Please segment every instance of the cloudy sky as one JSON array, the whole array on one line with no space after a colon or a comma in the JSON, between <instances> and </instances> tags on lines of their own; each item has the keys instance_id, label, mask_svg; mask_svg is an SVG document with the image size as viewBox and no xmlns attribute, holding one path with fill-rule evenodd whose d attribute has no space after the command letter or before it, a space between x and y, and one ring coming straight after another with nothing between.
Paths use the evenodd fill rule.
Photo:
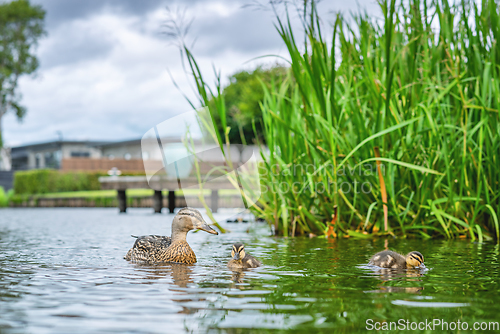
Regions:
<instances>
[{"instance_id":1,"label":"cloudy sky","mask_svg":"<svg viewBox=\"0 0 500 334\"><path fill-rule=\"evenodd\" d=\"M272 12L246 5L257 2L253 0L187 0L181 1L151 0L31 0L32 3L41 4L46 11L46 36L40 41L37 51L41 64L36 77L22 77L19 87L23 97L22 102L29 110L21 123L12 115L5 116L3 127L4 141L10 146L58 139L59 130L65 139L115 140L140 138L151 127L173 116L190 110L190 106L173 83L168 71L184 92L191 96L190 82L183 71L178 49L166 35L164 25L168 18L167 6L173 12L184 12L187 19L194 19L186 40L195 42L192 50L207 77L213 78L213 66L219 70L224 79L237 70L251 69L260 64L277 61L271 58L251 60L262 55L280 55L286 57L286 50L273 25L275 20ZM375 0L325 0L320 3L319 10L326 28L331 27L335 12L355 10L359 5L371 11L378 11Z\"/></svg>"}]
</instances>

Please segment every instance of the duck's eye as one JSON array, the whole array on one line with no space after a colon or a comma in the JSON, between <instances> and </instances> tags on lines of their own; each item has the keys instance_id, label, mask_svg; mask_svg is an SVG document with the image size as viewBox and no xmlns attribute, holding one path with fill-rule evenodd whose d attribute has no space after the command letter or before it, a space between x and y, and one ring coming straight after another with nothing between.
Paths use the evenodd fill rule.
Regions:
<instances>
[{"instance_id":1,"label":"duck's eye","mask_svg":"<svg viewBox=\"0 0 500 334\"><path fill-rule=\"evenodd\" d=\"M411 257L414 260L421 264L421 263L425 262L422 260L424 259L420 257L416 254L412 254Z\"/></svg>"}]
</instances>

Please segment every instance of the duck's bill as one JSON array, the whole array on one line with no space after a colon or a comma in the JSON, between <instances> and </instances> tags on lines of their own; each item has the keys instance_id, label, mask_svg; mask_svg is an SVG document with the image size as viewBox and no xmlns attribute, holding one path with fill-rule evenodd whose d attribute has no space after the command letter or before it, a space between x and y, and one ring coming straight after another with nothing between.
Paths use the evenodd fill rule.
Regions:
<instances>
[{"instance_id":1,"label":"duck's bill","mask_svg":"<svg viewBox=\"0 0 500 334\"><path fill-rule=\"evenodd\" d=\"M418 266L416 268L422 269L426 269L425 263L424 265L423 263Z\"/></svg>"},{"instance_id":2,"label":"duck's bill","mask_svg":"<svg viewBox=\"0 0 500 334\"><path fill-rule=\"evenodd\" d=\"M239 253L235 253L235 255L233 257L234 260L239 260L240 258L240 257Z\"/></svg>"},{"instance_id":3,"label":"duck's bill","mask_svg":"<svg viewBox=\"0 0 500 334\"><path fill-rule=\"evenodd\" d=\"M203 223L199 228L199 229L209 233L212 234L218 235L218 232L216 231L212 228L206 223Z\"/></svg>"}]
</instances>

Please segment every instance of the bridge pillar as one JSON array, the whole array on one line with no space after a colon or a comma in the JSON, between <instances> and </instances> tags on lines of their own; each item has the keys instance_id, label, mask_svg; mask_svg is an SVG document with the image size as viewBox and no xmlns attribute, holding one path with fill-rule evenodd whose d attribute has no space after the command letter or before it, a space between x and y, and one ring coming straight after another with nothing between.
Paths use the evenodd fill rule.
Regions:
<instances>
[{"instance_id":1,"label":"bridge pillar","mask_svg":"<svg viewBox=\"0 0 500 334\"><path fill-rule=\"evenodd\" d=\"M154 191L153 200L153 204L154 212L157 213L161 213L163 206L163 195L161 190L156 190Z\"/></svg>"},{"instance_id":2,"label":"bridge pillar","mask_svg":"<svg viewBox=\"0 0 500 334\"><path fill-rule=\"evenodd\" d=\"M127 201L126 194L126 190L117 190L118 202L119 212L122 213L126 213L127 207Z\"/></svg>"},{"instance_id":3,"label":"bridge pillar","mask_svg":"<svg viewBox=\"0 0 500 334\"><path fill-rule=\"evenodd\" d=\"M175 191L169 190L168 196L168 200L169 212L173 214L176 206L176 198Z\"/></svg>"}]
</instances>

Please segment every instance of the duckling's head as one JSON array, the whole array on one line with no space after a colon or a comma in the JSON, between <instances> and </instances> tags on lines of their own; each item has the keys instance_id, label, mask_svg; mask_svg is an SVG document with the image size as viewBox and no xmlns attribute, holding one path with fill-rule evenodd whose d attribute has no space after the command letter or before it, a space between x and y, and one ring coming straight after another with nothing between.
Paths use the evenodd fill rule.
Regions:
<instances>
[{"instance_id":1,"label":"duckling's head","mask_svg":"<svg viewBox=\"0 0 500 334\"><path fill-rule=\"evenodd\" d=\"M246 254L245 255L244 246L242 243L235 243L232 247L231 256L232 256L234 260L240 260L244 258Z\"/></svg>"},{"instance_id":2,"label":"duckling's head","mask_svg":"<svg viewBox=\"0 0 500 334\"><path fill-rule=\"evenodd\" d=\"M187 232L191 230L198 229L205 231L209 233L217 235L219 233L213 229L206 223L201 214L198 210L190 208L183 208L178 212L173 221L172 226L172 232Z\"/></svg>"},{"instance_id":3,"label":"duckling's head","mask_svg":"<svg viewBox=\"0 0 500 334\"><path fill-rule=\"evenodd\" d=\"M412 251L406 255L406 259L407 267L412 268L425 268L423 255L420 252L416 251Z\"/></svg>"}]
</instances>

